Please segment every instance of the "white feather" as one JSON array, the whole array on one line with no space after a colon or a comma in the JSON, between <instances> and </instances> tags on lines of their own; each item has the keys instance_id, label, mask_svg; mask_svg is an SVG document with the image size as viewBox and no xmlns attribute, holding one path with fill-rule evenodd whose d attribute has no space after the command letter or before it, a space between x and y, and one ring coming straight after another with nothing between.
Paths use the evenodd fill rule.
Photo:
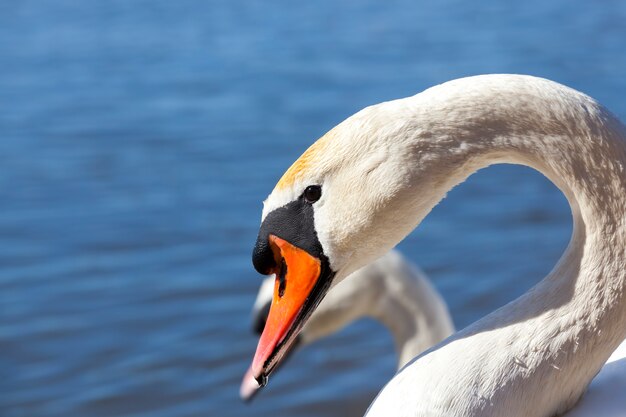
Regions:
<instances>
[{"instance_id":1,"label":"white feather","mask_svg":"<svg viewBox=\"0 0 626 417\"><path fill-rule=\"evenodd\" d=\"M450 190L474 172L495 163L523 164L539 170L561 189L570 203L575 228L566 252L550 274L526 294L451 337L405 366L383 389L368 412L368 416L466 416L553 417L575 406L590 382L626 335L626 176L622 170L626 160L626 136L623 124L591 98L554 82L528 76L488 75L451 81L409 98L368 107L333 129L333 136L288 191L278 191L267 199L266 211L301 193L301 188L311 181L322 184L323 197L315 206L315 228L338 281L390 250L409 233Z\"/></svg>"}]
</instances>

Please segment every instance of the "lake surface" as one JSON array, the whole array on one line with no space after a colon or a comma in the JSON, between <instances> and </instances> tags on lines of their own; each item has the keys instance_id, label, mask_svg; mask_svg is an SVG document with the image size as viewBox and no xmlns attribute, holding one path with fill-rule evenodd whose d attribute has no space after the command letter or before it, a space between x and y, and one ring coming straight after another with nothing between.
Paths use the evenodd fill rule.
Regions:
<instances>
[{"instance_id":1,"label":"lake surface","mask_svg":"<svg viewBox=\"0 0 626 417\"><path fill-rule=\"evenodd\" d=\"M369 104L414 94L436 83L467 75L498 72L528 73L557 80L594 96L626 120L626 3L621 1L590 2L579 0L509 2L321 1L307 3L246 1L3 1L0 15L0 417L111 416L359 416L396 368L391 338L381 325L365 319L326 340L297 353L251 406L238 401L239 382L252 357L257 339L250 332L250 308L261 279L252 268L250 255L260 221L261 203L285 169L311 142L346 117ZM541 175L521 167L499 166L480 172L450 194L399 248L407 257L422 266L447 301L457 326L461 328L523 293L549 271L566 246L571 230L569 209L560 192Z\"/></svg>"}]
</instances>

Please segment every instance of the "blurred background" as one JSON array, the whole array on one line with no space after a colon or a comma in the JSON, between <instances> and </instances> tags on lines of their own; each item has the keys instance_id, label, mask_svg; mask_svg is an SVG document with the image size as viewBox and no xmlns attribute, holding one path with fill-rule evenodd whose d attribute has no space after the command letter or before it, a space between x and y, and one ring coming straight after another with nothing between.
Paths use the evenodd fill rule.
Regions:
<instances>
[{"instance_id":1,"label":"blurred background","mask_svg":"<svg viewBox=\"0 0 626 417\"><path fill-rule=\"evenodd\" d=\"M4 0L0 10L0 417L108 416L332 416L361 415L377 391L393 375L396 361L390 334L379 324L364 319L334 336L297 353L250 406L238 399L239 383L256 347L256 337L250 331L250 309L261 280L252 267L250 254L260 220L261 203L283 172L309 144L343 119L367 105L409 95L446 80L479 73L510 72L544 76L588 93L626 120L626 2L573 0L508 2L424 1L187 1ZM521 294L549 271L566 246L571 230L569 208L558 190L540 175L522 167L498 166L479 173L453 192L399 248L427 272L450 306L457 327L463 327Z\"/></svg>"}]
</instances>

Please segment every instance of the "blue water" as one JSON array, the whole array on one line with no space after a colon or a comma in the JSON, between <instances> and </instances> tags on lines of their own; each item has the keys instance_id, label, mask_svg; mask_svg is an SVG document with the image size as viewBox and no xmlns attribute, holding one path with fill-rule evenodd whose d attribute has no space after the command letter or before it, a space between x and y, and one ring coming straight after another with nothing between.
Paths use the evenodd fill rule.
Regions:
<instances>
[{"instance_id":1,"label":"blue water","mask_svg":"<svg viewBox=\"0 0 626 417\"><path fill-rule=\"evenodd\" d=\"M427 1L189 1L4 1L0 7L0 415L4 417L105 416L358 416L395 369L392 339L378 323L361 321L335 336L297 353L251 406L238 402L238 383L252 356L257 341L249 331L249 312L260 278L251 267L250 254L259 223L261 202L288 165L314 140L338 122L368 104L413 94L434 84L465 75L496 72L528 73L554 79L590 94L626 120L626 2L620 1L593 2L577 0L507 2ZM540 175L522 167L498 166L479 173L453 192L399 248L428 273L449 304L457 326L462 327L518 296L547 273L565 247L571 230L569 210L559 191Z\"/></svg>"}]
</instances>

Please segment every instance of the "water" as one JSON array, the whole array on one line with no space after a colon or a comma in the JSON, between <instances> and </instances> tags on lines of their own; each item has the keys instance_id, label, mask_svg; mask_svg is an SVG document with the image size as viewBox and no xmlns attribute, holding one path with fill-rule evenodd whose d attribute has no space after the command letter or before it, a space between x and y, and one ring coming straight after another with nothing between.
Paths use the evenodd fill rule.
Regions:
<instances>
[{"instance_id":1,"label":"water","mask_svg":"<svg viewBox=\"0 0 626 417\"><path fill-rule=\"evenodd\" d=\"M331 416L360 415L379 388L392 375L395 364L391 339L381 325L365 320L295 355L251 406L242 405L237 398L239 380L252 357L256 340L249 330L249 310L260 280L251 266L250 253L259 223L261 202L285 169L312 141L342 119L369 104L413 94L433 84L466 75L491 72L528 73L554 79L591 94L625 120L626 64L626 4L615 0L597 4L580 0L510 2L319 1L315 2L85 1L42 2L22 0L0 4L0 410L0 416L158 416ZM521 294L549 271L565 247L571 230L569 210L562 195L540 175L522 167L498 166L479 173L453 192L399 248L422 266L448 302L459 328Z\"/></svg>"}]
</instances>

